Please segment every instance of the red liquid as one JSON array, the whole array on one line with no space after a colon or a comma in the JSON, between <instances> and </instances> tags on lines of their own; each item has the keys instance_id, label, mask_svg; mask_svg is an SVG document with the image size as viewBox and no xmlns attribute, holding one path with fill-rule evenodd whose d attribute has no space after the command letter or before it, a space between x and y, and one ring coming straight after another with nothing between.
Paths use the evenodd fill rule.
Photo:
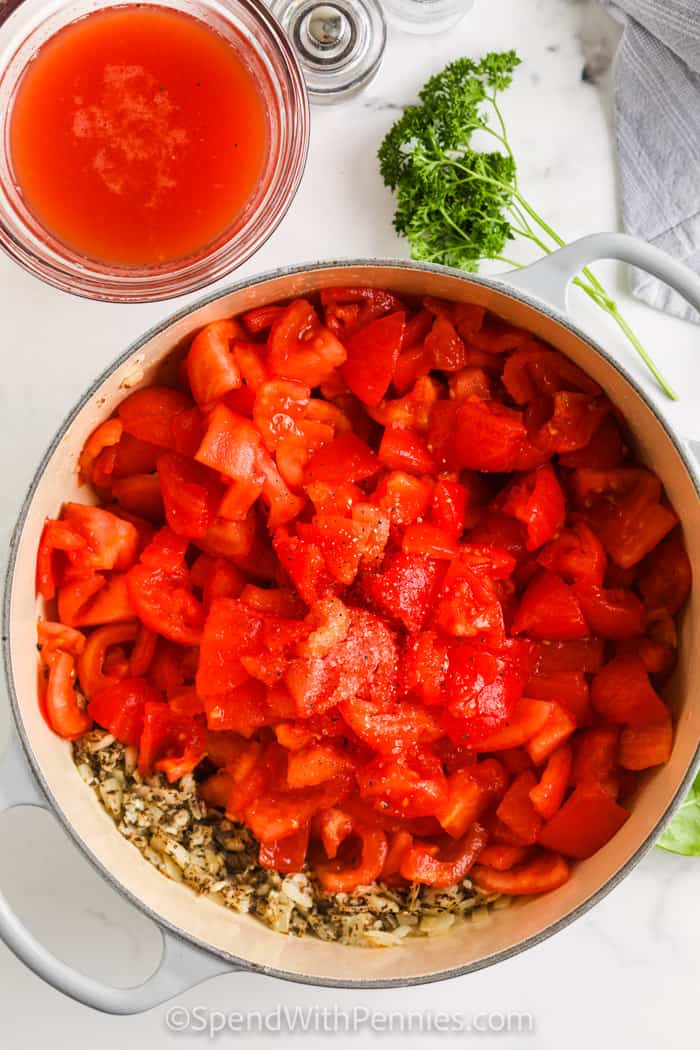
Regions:
<instances>
[{"instance_id":1,"label":"red liquid","mask_svg":"<svg viewBox=\"0 0 700 1050\"><path fill-rule=\"evenodd\" d=\"M97 12L62 29L41 48L20 82L11 120L10 141L14 174L27 207L49 232L77 252L117 266L144 266L180 259L201 250L230 226L250 199L261 176L267 145L267 123L261 86L232 45L193 16L151 5L133 5Z\"/></svg>"}]
</instances>

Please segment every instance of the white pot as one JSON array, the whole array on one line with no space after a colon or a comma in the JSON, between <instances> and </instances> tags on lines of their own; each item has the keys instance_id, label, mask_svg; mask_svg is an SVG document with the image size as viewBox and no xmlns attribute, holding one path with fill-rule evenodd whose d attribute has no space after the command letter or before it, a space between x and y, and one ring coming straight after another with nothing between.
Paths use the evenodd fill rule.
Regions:
<instances>
[{"instance_id":1,"label":"white pot","mask_svg":"<svg viewBox=\"0 0 700 1050\"><path fill-rule=\"evenodd\" d=\"M700 721L700 680L691 674L700 614L700 589L695 588L682 622L679 666L667 693L674 714L675 738L670 762L645 776L630 817L614 839L592 857L576 865L569 883L543 896L518 901L482 928L460 927L436 939L409 939L396 948L374 950L279 935L252 918L234 913L161 876L119 832L73 766L70 745L49 731L37 704L36 620L42 609L34 594L36 549L45 517L56 515L65 500L86 498L78 485L77 464L81 446L98 422L112 414L128 388L150 383L160 361L207 322L324 287L361 284L390 289L400 295L429 295L479 304L542 338L586 370L624 413L643 461L658 474L680 517L695 576L700 580L700 507L698 475L684 445L666 427L631 375L566 319L565 292L571 277L594 258L622 258L663 277L700 309L700 282L686 269L645 244L617 234L588 237L519 273L500 280L477 278L446 269L402 262L361 261L333 263L286 270L245 281L160 325L119 358L88 391L60 429L34 477L19 518L10 555L5 598L4 646L8 687L17 736L0 772L0 801L6 806L31 801L50 806L88 857L117 888L160 924L166 942L161 969L139 989L109 989L59 963L25 930L0 894L0 935L16 955L57 988L94 1007L116 1013L133 1013L147 1008L212 975L235 969L260 971L288 979L322 985L369 987L422 983L468 972L504 959L556 932L601 899L650 848L691 782L697 764Z\"/></svg>"}]
</instances>

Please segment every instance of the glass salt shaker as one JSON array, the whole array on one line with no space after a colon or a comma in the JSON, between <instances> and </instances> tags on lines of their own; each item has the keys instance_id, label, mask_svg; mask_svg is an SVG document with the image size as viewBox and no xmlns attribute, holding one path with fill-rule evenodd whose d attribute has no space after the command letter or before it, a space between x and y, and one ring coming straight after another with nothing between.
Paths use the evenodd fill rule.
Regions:
<instances>
[{"instance_id":1,"label":"glass salt shaker","mask_svg":"<svg viewBox=\"0 0 700 1050\"><path fill-rule=\"evenodd\" d=\"M474 0L381 0L390 23L403 31L418 34L436 34L453 28L474 7Z\"/></svg>"},{"instance_id":2,"label":"glass salt shaker","mask_svg":"<svg viewBox=\"0 0 700 1050\"><path fill-rule=\"evenodd\" d=\"M271 9L291 40L302 68L310 100L315 103L335 103L353 95L369 82L379 69L386 44L386 22L378 0L330 0L322 3L317 0L272 0Z\"/></svg>"}]
</instances>

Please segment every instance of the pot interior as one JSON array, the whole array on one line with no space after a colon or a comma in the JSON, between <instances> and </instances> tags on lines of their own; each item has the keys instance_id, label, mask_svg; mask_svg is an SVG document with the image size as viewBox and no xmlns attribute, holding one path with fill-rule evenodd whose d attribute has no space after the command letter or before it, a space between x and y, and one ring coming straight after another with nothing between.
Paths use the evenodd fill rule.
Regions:
<instances>
[{"instance_id":1,"label":"pot interior","mask_svg":"<svg viewBox=\"0 0 700 1050\"><path fill-rule=\"evenodd\" d=\"M56 515L64 500L86 500L89 493L78 485L77 461L83 442L98 423L109 416L128 391L151 382L165 356L207 322L272 302L305 294L324 286L371 285L410 295L426 294L482 305L549 342L590 373L622 411L636 439L639 455L663 480L668 495L682 521L695 577L700 580L700 502L690 471L663 426L631 384L592 346L543 310L510 296L502 286L408 264L368 264L338 264L259 280L227 293L170 323L122 358L87 396L48 455L24 511L10 586L9 667L17 721L36 766L60 816L89 855L125 892L166 924L221 954L297 979L334 983L382 983L403 980L429 980L447 971L473 969L538 939L569 918L604 887L611 887L638 851L651 842L695 761L700 727L700 694L690 673L691 645L698 632L700 589L695 588L682 622L679 666L667 693L677 726L671 762L648 775L640 789L630 818L611 842L590 859L577 865L570 881L558 890L494 913L490 922L483 927L459 926L443 937L410 940L395 948L374 950L341 946L306 938L287 938L268 929L254 919L233 913L162 876L122 837L73 766L69 746L47 728L37 704L36 618L41 609L34 596L35 556L44 518Z\"/></svg>"}]
</instances>

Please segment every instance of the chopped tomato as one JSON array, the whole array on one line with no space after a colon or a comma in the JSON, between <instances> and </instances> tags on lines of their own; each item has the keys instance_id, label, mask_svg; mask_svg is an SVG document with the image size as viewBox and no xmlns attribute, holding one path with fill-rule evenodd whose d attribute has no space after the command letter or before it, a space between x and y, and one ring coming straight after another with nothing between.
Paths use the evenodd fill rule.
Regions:
<instances>
[{"instance_id":1,"label":"chopped tomato","mask_svg":"<svg viewBox=\"0 0 700 1050\"><path fill-rule=\"evenodd\" d=\"M595 382L562 354L477 305L428 297L404 302L391 291L353 285L285 303L260 303L241 317L210 322L159 368L160 383L134 391L89 435L79 461L80 480L91 487L86 503L70 502L42 529L37 559L36 590L48 607L38 625L43 712L50 726L70 740L96 725L138 753L138 774L174 783L196 772L187 789L255 837L260 865L282 873L309 872L326 893L351 893L380 879L392 886L450 887L467 876L488 893L529 894L557 888L570 876L567 857L584 858L608 841L628 815L616 800L634 796L640 772L668 762L673 744L672 714L657 691L678 660L679 633L674 620L693 582L680 528L657 476L636 461L620 414Z\"/></svg>"},{"instance_id":2,"label":"chopped tomato","mask_svg":"<svg viewBox=\"0 0 700 1050\"><path fill-rule=\"evenodd\" d=\"M564 578L568 583L583 582L599 586L603 584L606 568L606 557L604 548L591 528L584 521L575 521L571 527L562 531L556 539L544 546L537 556L537 560L540 565Z\"/></svg>"},{"instance_id":3,"label":"chopped tomato","mask_svg":"<svg viewBox=\"0 0 700 1050\"><path fill-rule=\"evenodd\" d=\"M668 762L671 756L672 744L672 726L670 716L657 723L635 727L629 726L623 729L620 738L619 762L624 769L638 771Z\"/></svg>"},{"instance_id":4,"label":"chopped tomato","mask_svg":"<svg viewBox=\"0 0 700 1050\"><path fill-rule=\"evenodd\" d=\"M472 869L470 877L476 886L484 891L512 896L537 894L552 891L567 882L570 874L568 863L560 856L553 853L543 853L534 859L505 871L496 871L485 865L478 864Z\"/></svg>"},{"instance_id":5,"label":"chopped tomato","mask_svg":"<svg viewBox=\"0 0 700 1050\"><path fill-rule=\"evenodd\" d=\"M383 315L404 310L404 306L395 295L382 289L366 287L340 287L323 289L320 294L326 325L340 340L345 340L358 330Z\"/></svg>"},{"instance_id":6,"label":"chopped tomato","mask_svg":"<svg viewBox=\"0 0 700 1050\"><path fill-rule=\"evenodd\" d=\"M589 857L609 841L623 825L630 812L618 805L608 792L600 787L579 785L553 818L547 822L539 835L539 843L549 849L568 857L583 859Z\"/></svg>"},{"instance_id":7,"label":"chopped tomato","mask_svg":"<svg viewBox=\"0 0 700 1050\"><path fill-rule=\"evenodd\" d=\"M269 338L269 365L274 374L282 378L302 381L312 387L318 386L331 376L334 370L345 362L347 355L343 346L332 332L321 324L314 309L306 300L298 299L289 305L273 322Z\"/></svg>"},{"instance_id":8,"label":"chopped tomato","mask_svg":"<svg viewBox=\"0 0 700 1050\"><path fill-rule=\"evenodd\" d=\"M552 640L567 641L586 637L590 632L583 613L580 602L574 590L555 574L543 570L532 580L521 599L512 628L514 634L525 633L534 638Z\"/></svg>"},{"instance_id":9,"label":"chopped tomato","mask_svg":"<svg viewBox=\"0 0 700 1050\"><path fill-rule=\"evenodd\" d=\"M143 679L131 677L103 684L92 693L88 709L89 717L105 728L124 744L135 746L139 744L143 728L145 707L146 703L157 703L161 698L156 689Z\"/></svg>"},{"instance_id":10,"label":"chopped tomato","mask_svg":"<svg viewBox=\"0 0 700 1050\"><path fill-rule=\"evenodd\" d=\"M404 470L420 475L435 471L435 465L424 440L420 434L407 428L387 427L384 432L378 454L382 463L391 470Z\"/></svg>"},{"instance_id":11,"label":"chopped tomato","mask_svg":"<svg viewBox=\"0 0 700 1050\"><path fill-rule=\"evenodd\" d=\"M645 666L638 656L631 655L622 655L613 659L594 677L591 692L591 698L594 709L605 718L608 722L633 726L641 726L662 721L667 717L667 707L652 686Z\"/></svg>"},{"instance_id":12,"label":"chopped tomato","mask_svg":"<svg viewBox=\"0 0 700 1050\"><path fill-rule=\"evenodd\" d=\"M291 873L300 872L303 868L309 841L309 827L306 825L284 838L260 845L258 856L258 862L263 867L270 868L283 873Z\"/></svg>"},{"instance_id":13,"label":"chopped tomato","mask_svg":"<svg viewBox=\"0 0 700 1050\"><path fill-rule=\"evenodd\" d=\"M72 740L81 737L92 726L92 719L88 713L80 704L75 685L76 680L75 657L71 654L58 649L48 655L48 679L44 699L46 714L50 727L61 737Z\"/></svg>"},{"instance_id":14,"label":"chopped tomato","mask_svg":"<svg viewBox=\"0 0 700 1050\"><path fill-rule=\"evenodd\" d=\"M400 311L374 320L354 332L346 341L347 358L342 370L343 377L349 388L364 404L377 406L386 393L393 377L405 331L405 313Z\"/></svg>"},{"instance_id":15,"label":"chopped tomato","mask_svg":"<svg viewBox=\"0 0 700 1050\"><path fill-rule=\"evenodd\" d=\"M137 390L120 403L118 411L119 418L126 433L139 440L162 448L179 450L179 435L177 425L180 415L192 409L192 401L187 395L169 387L152 386Z\"/></svg>"},{"instance_id":16,"label":"chopped tomato","mask_svg":"<svg viewBox=\"0 0 700 1050\"><path fill-rule=\"evenodd\" d=\"M438 887L451 886L465 878L470 872L487 840L487 833L480 824L474 824L464 837L448 845L441 853L435 854L430 846L417 842L408 849L401 864L400 871L402 876L411 881Z\"/></svg>"},{"instance_id":17,"label":"chopped tomato","mask_svg":"<svg viewBox=\"0 0 700 1050\"><path fill-rule=\"evenodd\" d=\"M641 634L645 628L646 616L643 604L633 592L622 588L602 588L592 584L582 584L576 587L576 593L584 616L594 633L604 638L611 639L629 638Z\"/></svg>"},{"instance_id":18,"label":"chopped tomato","mask_svg":"<svg viewBox=\"0 0 700 1050\"><path fill-rule=\"evenodd\" d=\"M690 564L681 535L676 532L659 544L642 562L638 588L647 606L651 609L664 608L672 617L684 603L690 590L692 579Z\"/></svg>"},{"instance_id":19,"label":"chopped tomato","mask_svg":"<svg viewBox=\"0 0 700 1050\"><path fill-rule=\"evenodd\" d=\"M515 481L507 488L498 501L499 508L503 513L510 514L525 525L527 536L526 545L528 550L535 550L551 539L557 534L564 522L566 514L566 506L562 489L550 464L546 464Z\"/></svg>"},{"instance_id":20,"label":"chopped tomato","mask_svg":"<svg viewBox=\"0 0 700 1050\"><path fill-rule=\"evenodd\" d=\"M157 469L161 487L165 516L169 526L177 534L193 538L205 537L216 515L216 508L221 501L223 489L215 474L207 468L182 455L170 452L163 455L158 459Z\"/></svg>"},{"instance_id":21,"label":"chopped tomato","mask_svg":"<svg viewBox=\"0 0 700 1050\"><path fill-rule=\"evenodd\" d=\"M539 815L545 820L550 820L560 807L564 799L569 782L572 765L572 752L569 743L564 743L551 753L543 770L539 783L530 789L530 798Z\"/></svg>"},{"instance_id":22,"label":"chopped tomato","mask_svg":"<svg viewBox=\"0 0 700 1050\"><path fill-rule=\"evenodd\" d=\"M201 330L194 339L187 354L186 363L187 378L194 398L201 406L207 406L241 385L241 374L232 351L232 342L243 335L240 325L232 320L223 320L210 323Z\"/></svg>"},{"instance_id":23,"label":"chopped tomato","mask_svg":"<svg viewBox=\"0 0 700 1050\"><path fill-rule=\"evenodd\" d=\"M354 823L352 833L345 841L353 852L347 858L339 854L334 858L316 863L316 873L323 890L328 893L350 893L358 887L370 885L378 879L386 860L388 848L385 832L379 828L367 827Z\"/></svg>"}]
</instances>

